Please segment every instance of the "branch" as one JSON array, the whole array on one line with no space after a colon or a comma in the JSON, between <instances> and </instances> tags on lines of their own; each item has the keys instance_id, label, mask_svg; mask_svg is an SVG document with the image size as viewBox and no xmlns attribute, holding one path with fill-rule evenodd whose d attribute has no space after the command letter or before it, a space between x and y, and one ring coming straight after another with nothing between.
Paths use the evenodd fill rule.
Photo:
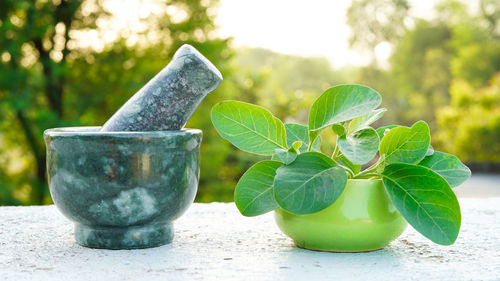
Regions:
<instances>
[{"instance_id":1,"label":"branch","mask_svg":"<svg viewBox=\"0 0 500 281\"><path fill-rule=\"evenodd\" d=\"M81 5L81 1L71 1L63 0L56 8L54 15L55 16L54 21L56 24L62 22L65 26L64 38L65 40L64 46L62 51L63 55L62 61L65 61L66 57L69 52L68 47L67 49L67 44L69 40L69 32L71 28L76 12Z\"/></svg>"},{"instance_id":2,"label":"branch","mask_svg":"<svg viewBox=\"0 0 500 281\"><path fill-rule=\"evenodd\" d=\"M44 185L46 169L45 162L45 155L43 151L40 147L36 137L33 133L31 129L29 119L28 121L21 109L14 110L18 119L22 129L30 147L36 162L36 166L37 176L38 181L36 184L37 188L34 190L32 192L33 199L38 201L37 204L43 204L46 190Z\"/></svg>"},{"instance_id":3,"label":"branch","mask_svg":"<svg viewBox=\"0 0 500 281\"><path fill-rule=\"evenodd\" d=\"M41 154L41 150L36 137L33 133L30 126L30 123L25 116L22 110L18 109L17 108L15 112L18 120L20 124L25 136L37 162L38 163L40 163L44 161L44 156L42 152Z\"/></svg>"}]
</instances>

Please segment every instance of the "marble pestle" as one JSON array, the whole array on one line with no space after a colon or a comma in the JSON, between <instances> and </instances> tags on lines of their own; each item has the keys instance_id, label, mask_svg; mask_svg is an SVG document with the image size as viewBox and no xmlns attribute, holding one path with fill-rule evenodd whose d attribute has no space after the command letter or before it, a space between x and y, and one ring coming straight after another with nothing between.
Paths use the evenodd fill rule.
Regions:
<instances>
[{"instance_id":1,"label":"marble pestle","mask_svg":"<svg viewBox=\"0 0 500 281\"><path fill-rule=\"evenodd\" d=\"M101 131L148 131L181 130L205 96L217 88L223 79L221 74L214 65L192 46L185 44L178 49L170 63L135 94L102 126Z\"/></svg>"}]
</instances>

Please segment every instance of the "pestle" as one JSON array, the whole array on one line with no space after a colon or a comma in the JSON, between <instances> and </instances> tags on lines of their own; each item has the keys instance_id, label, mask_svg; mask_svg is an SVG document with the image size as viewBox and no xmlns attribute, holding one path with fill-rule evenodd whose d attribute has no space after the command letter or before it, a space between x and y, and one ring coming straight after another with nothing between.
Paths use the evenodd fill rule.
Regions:
<instances>
[{"instance_id":1,"label":"pestle","mask_svg":"<svg viewBox=\"0 0 500 281\"><path fill-rule=\"evenodd\" d=\"M221 74L213 64L192 46L185 44L176 51L170 63L127 101L102 127L100 131L147 131L180 130L186 123L205 96L217 88L223 79Z\"/></svg>"}]
</instances>

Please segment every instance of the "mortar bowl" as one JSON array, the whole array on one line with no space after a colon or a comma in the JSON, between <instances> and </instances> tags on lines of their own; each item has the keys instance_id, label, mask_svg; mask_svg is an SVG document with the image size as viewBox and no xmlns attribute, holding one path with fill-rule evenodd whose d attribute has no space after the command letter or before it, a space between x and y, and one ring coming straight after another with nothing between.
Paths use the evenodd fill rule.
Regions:
<instances>
[{"instance_id":1,"label":"mortar bowl","mask_svg":"<svg viewBox=\"0 0 500 281\"><path fill-rule=\"evenodd\" d=\"M47 151L47 164L49 188L53 201L62 214L75 223L75 238L77 243L85 247L111 249L129 249L154 247L170 243L173 238L173 221L181 216L193 202L197 191L199 175L199 151L202 135L201 129L186 129L174 131L126 132L100 132L100 127L67 127L48 129L43 133Z\"/></svg>"}]
</instances>

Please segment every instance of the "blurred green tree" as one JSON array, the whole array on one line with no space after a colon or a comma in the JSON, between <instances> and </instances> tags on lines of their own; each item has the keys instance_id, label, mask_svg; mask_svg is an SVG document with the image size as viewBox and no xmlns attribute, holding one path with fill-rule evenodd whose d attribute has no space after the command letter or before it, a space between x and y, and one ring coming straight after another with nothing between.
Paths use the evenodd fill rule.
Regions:
<instances>
[{"instance_id":1,"label":"blurred green tree","mask_svg":"<svg viewBox=\"0 0 500 281\"><path fill-rule=\"evenodd\" d=\"M349 8L347 12L347 24L351 27L352 31L350 39L351 46L369 52L372 60L372 66L377 66L376 47L382 43L395 43L406 31L406 21L408 18L408 13L410 6L407 0L354 0Z\"/></svg>"},{"instance_id":2,"label":"blurred green tree","mask_svg":"<svg viewBox=\"0 0 500 281\"><path fill-rule=\"evenodd\" d=\"M441 106L436 111L438 126L436 137L437 145L442 147L449 151L458 155L466 161L477 163L500 163L500 146L498 142L500 138L500 11L500 5L499 1L481 0L478 2L479 12L474 16L464 4L456 1L446 1L437 7L440 13L449 15L448 25L451 31L451 37L448 43L454 50L450 63L450 68L452 76L449 89L451 100L450 104Z\"/></svg>"},{"instance_id":3,"label":"blurred green tree","mask_svg":"<svg viewBox=\"0 0 500 281\"><path fill-rule=\"evenodd\" d=\"M150 78L166 64L176 49L183 43L191 43L224 70L223 62L231 56L227 40L215 38L212 8L218 1L186 0L157 1L149 3L155 5L147 15L141 16L138 26L144 26L139 30L123 30L110 42L102 41L113 17L103 0L73 1L65 0L47 1L24 0L8 0L0 2L0 116L1 142L0 155L0 204L41 204L50 202L45 179L45 152L41 132L50 127L73 125L92 125L101 124ZM207 128L209 120L205 117L192 120L193 126ZM91 44L95 34L101 37L97 46ZM200 111L207 115L208 106Z\"/></svg>"},{"instance_id":4,"label":"blurred green tree","mask_svg":"<svg viewBox=\"0 0 500 281\"><path fill-rule=\"evenodd\" d=\"M19 185L28 184L29 202L38 204L43 203L46 194L45 175L45 156L41 133L45 128L56 124L64 118L63 89L66 70L65 66L69 51L67 44L71 27L74 23L81 1L61 1L55 5L52 1L41 2L33 1L13 1L7 0L0 3L0 44L1 48L0 89L2 139L3 143L2 150L3 157L9 157L9 147L18 146L23 153L28 152L34 160L27 169L35 171L33 175L24 171L12 171L7 167L1 167L2 176L13 173L17 174L16 181L10 182L10 189ZM4 192L1 202L6 204L19 203L19 198L14 198L15 193Z\"/></svg>"},{"instance_id":5,"label":"blurred green tree","mask_svg":"<svg viewBox=\"0 0 500 281\"><path fill-rule=\"evenodd\" d=\"M249 98L248 102L256 103L270 109L275 115L284 120L288 119L307 124L308 109L314 100L326 89L340 83L345 83L348 78L350 73L344 70L340 71L334 70L326 59L322 57L303 57L280 54L267 50L259 48L241 48L235 58L235 65L239 68L240 76L243 80L250 74L258 81L258 85L254 85L252 81L243 82L248 87L249 93L240 97L243 99ZM255 100L250 100L252 95Z\"/></svg>"},{"instance_id":6,"label":"blurred green tree","mask_svg":"<svg viewBox=\"0 0 500 281\"><path fill-rule=\"evenodd\" d=\"M439 129L435 134L440 146L449 152L459 154L464 161L478 163L500 163L500 71L493 76L489 84L477 89L469 83L461 79L457 79L452 82L450 90L451 98L451 103L438 109L437 114L437 120L439 124Z\"/></svg>"},{"instance_id":7,"label":"blurred green tree","mask_svg":"<svg viewBox=\"0 0 500 281\"><path fill-rule=\"evenodd\" d=\"M396 94L405 98L405 102L400 104L399 111L404 112L402 121L408 123L420 119L428 120L431 129L435 129L435 110L440 106L446 104L449 100L448 88L451 79L450 66L450 61L455 51L447 45L451 37L451 30L445 23L433 21L418 20L414 28L406 33L398 43L391 59L392 68L390 71L390 77L395 80Z\"/></svg>"},{"instance_id":8,"label":"blurred green tree","mask_svg":"<svg viewBox=\"0 0 500 281\"><path fill-rule=\"evenodd\" d=\"M369 85L384 95L382 106L391 108L378 123L400 123L406 118L406 111L402 109L408 107L406 98L401 96L395 84L397 81L392 77L390 72L386 69L377 56L377 47L382 46L386 48L392 48L399 43L402 37L406 35L409 29L408 25L412 20L409 14L411 7L407 0L378 0L374 1L366 0L354 0L347 12L347 23L350 27L352 31L349 41L351 46L367 53L370 58L370 62L368 66L360 67L351 77L349 82Z\"/></svg>"},{"instance_id":9,"label":"blurred green tree","mask_svg":"<svg viewBox=\"0 0 500 281\"><path fill-rule=\"evenodd\" d=\"M500 69L500 2L491 0L478 0L471 2L452 0L444 0L437 3L434 16L423 19L411 17L411 11L403 18L399 18L399 22L411 22L400 33L394 32L388 34L396 34L392 42L394 46L392 54L389 60L390 66L385 69L375 63L361 68L355 82L368 84L384 94L384 106L389 108L388 114L383 117L382 123L395 122L409 124L423 118L428 121L435 136L433 143L439 149L447 150L471 162L500 162L494 151L496 147L495 140L499 132L495 122L497 107L493 105L484 106L484 99L490 101L499 98L492 93L498 80L494 76ZM350 9L350 24L355 34L351 40L366 47L372 48L385 39L384 34L387 30L372 14L376 13L377 7L360 0L353 3ZM389 4L387 11L397 11L397 1L380 1ZM363 24L354 21L363 15L374 24ZM469 96L468 103L456 102L465 95L466 90ZM365 34L371 40L366 40L359 34ZM485 153L480 152L480 146L484 148ZM461 135L455 138L454 132ZM472 132L479 134L475 136Z\"/></svg>"}]
</instances>

